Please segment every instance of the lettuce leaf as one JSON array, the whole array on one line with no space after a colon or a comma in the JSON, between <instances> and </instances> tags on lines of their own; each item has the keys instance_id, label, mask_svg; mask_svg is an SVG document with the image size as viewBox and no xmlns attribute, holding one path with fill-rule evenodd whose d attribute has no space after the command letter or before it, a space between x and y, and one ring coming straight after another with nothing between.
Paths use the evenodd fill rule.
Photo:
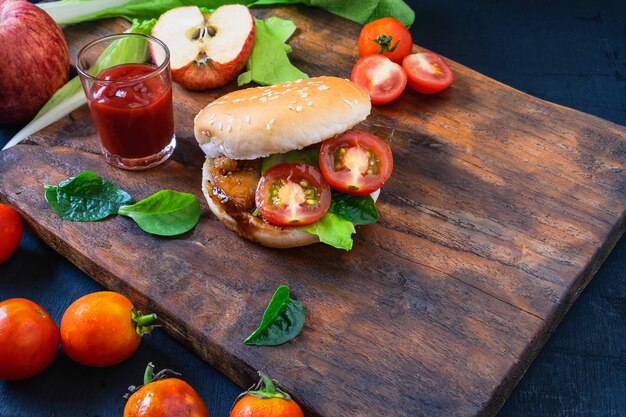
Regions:
<instances>
[{"instance_id":1,"label":"lettuce leaf","mask_svg":"<svg viewBox=\"0 0 626 417\"><path fill-rule=\"evenodd\" d=\"M300 150L294 150L281 154L274 154L262 159L261 173L264 173L271 167L280 163L297 162L301 162L318 167L319 165L319 147L313 147Z\"/></svg>"},{"instance_id":2,"label":"lettuce leaf","mask_svg":"<svg viewBox=\"0 0 626 417\"><path fill-rule=\"evenodd\" d=\"M343 249L348 250L352 249L353 241L351 236L355 231L354 225L349 221L343 217L329 211L319 220L311 225L300 227L307 232L318 236L321 242L339 249Z\"/></svg>"}]
</instances>

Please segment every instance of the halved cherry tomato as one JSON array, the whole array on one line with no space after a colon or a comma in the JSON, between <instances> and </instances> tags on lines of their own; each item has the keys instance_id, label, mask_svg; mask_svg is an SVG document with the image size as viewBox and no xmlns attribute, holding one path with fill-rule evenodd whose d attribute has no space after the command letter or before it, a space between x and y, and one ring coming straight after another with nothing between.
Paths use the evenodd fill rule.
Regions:
<instances>
[{"instance_id":1,"label":"halved cherry tomato","mask_svg":"<svg viewBox=\"0 0 626 417\"><path fill-rule=\"evenodd\" d=\"M401 22L394 18L386 17L371 22L363 26L358 39L358 50L361 57L372 54L381 54L385 56L396 63L400 63L405 56L411 53L413 44L411 33Z\"/></svg>"},{"instance_id":2,"label":"halved cherry tomato","mask_svg":"<svg viewBox=\"0 0 626 417\"><path fill-rule=\"evenodd\" d=\"M407 76L403 68L382 55L370 55L359 59L352 69L351 80L365 89L370 98L373 105L386 104L396 99L401 95L405 88L407 83Z\"/></svg>"},{"instance_id":3,"label":"halved cherry tomato","mask_svg":"<svg viewBox=\"0 0 626 417\"><path fill-rule=\"evenodd\" d=\"M282 163L269 168L263 175L258 184L255 197L257 209L270 223L280 226L303 226L313 223L321 218L329 208L331 197L330 188L321 173L316 167L302 163Z\"/></svg>"},{"instance_id":4,"label":"halved cherry tomato","mask_svg":"<svg viewBox=\"0 0 626 417\"><path fill-rule=\"evenodd\" d=\"M11 380L20 380L34 376L48 367L57 354L59 342L59 330L49 314L37 304L29 300L21 298L14 298L0 302L0 379Z\"/></svg>"},{"instance_id":5,"label":"halved cherry tomato","mask_svg":"<svg viewBox=\"0 0 626 417\"><path fill-rule=\"evenodd\" d=\"M9 206L0 203L0 264L7 260L15 251L19 245L23 234L23 227L21 219L16 210Z\"/></svg>"},{"instance_id":6,"label":"halved cherry tomato","mask_svg":"<svg viewBox=\"0 0 626 417\"><path fill-rule=\"evenodd\" d=\"M164 370L154 375L152 363L149 363L144 376L144 384L129 397L125 406L123 416L128 417L209 417L209 412L205 404L193 387L183 380L176 378L165 378L167 372L173 372L168 370Z\"/></svg>"},{"instance_id":7,"label":"halved cherry tomato","mask_svg":"<svg viewBox=\"0 0 626 417\"><path fill-rule=\"evenodd\" d=\"M368 195L381 187L390 178L393 168L393 159L390 147L386 143L376 136L365 132L357 131L347 131L341 134L326 140L322 143L320 151L320 167L326 181L335 189L344 193L355 195Z\"/></svg>"},{"instance_id":8,"label":"halved cherry tomato","mask_svg":"<svg viewBox=\"0 0 626 417\"><path fill-rule=\"evenodd\" d=\"M303 412L297 403L291 399L289 395L275 386L273 381L263 373L259 372L261 379L257 385L250 390L246 391L237 399L230 412L229 417L304 417Z\"/></svg>"},{"instance_id":9,"label":"halved cherry tomato","mask_svg":"<svg viewBox=\"0 0 626 417\"><path fill-rule=\"evenodd\" d=\"M142 335L150 332L155 327L151 324L156 318L155 314L144 315L135 309L131 301L121 294L108 291L103 291L85 295L74 302L66 309L61 321L60 330L62 347L67 356L81 364L89 366L101 367L110 366L121 362L131 356L139 346Z\"/></svg>"},{"instance_id":10,"label":"halved cherry tomato","mask_svg":"<svg viewBox=\"0 0 626 417\"><path fill-rule=\"evenodd\" d=\"M439 55L433 52L428 51L424 51L407 56L403 59L402 66L407 73L409 86L414 90L420 93L427 94L433 94L442 91L451 85L454 80L454 73L445 60Z\"/></svg>"}]
</instances>

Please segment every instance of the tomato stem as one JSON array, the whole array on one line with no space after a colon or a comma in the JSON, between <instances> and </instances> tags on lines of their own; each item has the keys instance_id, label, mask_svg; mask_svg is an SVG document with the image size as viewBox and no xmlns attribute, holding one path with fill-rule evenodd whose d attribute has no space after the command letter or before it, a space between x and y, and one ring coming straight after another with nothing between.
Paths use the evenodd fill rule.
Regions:
<instances>
[{"instance_id":1,"label":"tomato stem","mask_svg":"<svg viewBox=\"0 0 626 417\"><path fill-rule=\"evenodd\" d=\"M152 382L154 378L154 371L155 365L151 362L149 362L144 372L143 384L146 385Z\"/></svg>"},{"instance_id":2,"label":"tomato stem","mask_svg":"<svg viewBox=\"0 0 626 417\"><path fill-rule=\"evenodd\" d=\"M135 326L136 332L140 337L151 332L155 327L158 327L158 325L152 324L157 318L156 314L144 314L140 311L133 308L131 312L131 318Z\"/></svg>"},{"instance_id":3,"label":"tomato stem","mask_svg":"<svg viewBox=\"0 0 626 417\"><path fill-rule=\"evenodd\" d=\"M287 400L291 400L290 396L275 386L274 382L265 374L260 371L259 370L259 374L261 378L259 382L249 390L248 389L248 394L260 398L264 399L271 398L279 398Z\"/></svg>"}]
</instances>

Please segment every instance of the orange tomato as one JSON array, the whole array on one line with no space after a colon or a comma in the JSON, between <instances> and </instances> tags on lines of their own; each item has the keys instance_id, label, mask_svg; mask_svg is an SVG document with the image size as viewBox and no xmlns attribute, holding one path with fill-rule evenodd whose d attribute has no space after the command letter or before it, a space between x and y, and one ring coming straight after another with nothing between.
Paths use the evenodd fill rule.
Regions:
<instances>
[{"instance_id":1,"label":"orange tomato","mask_svg":"<svg viewBox=\"0 0 626 417\"><path fill-rule=\"evenodd\" d=\"M244 393L235 403L228 417L304 417L303 412L297 403L291 399L289 395L274 386L273 381L263 373L259 372L261 379L257 385L252 389Z\"/></svg>"},{"instance_id":2,"label":"orange tomato","mask_svg":"<svg viewBox=\"0 0 626 417\"><path fill-rule=\"evenodd\" d=\"M62 347L67 356L81 364L89 366L101 367L110 366L121 362L131 356L140 344L142 335L149 332L154 326L147 326L157 317L153 315L143 315L134 309L132 302L124 296L118 293L107 291L90 293L80 298L70 305L62 317L60 329Z\"/></svg>"},{"instance_id":3,"label":"orange tomato","mask_svg":"<svg viewBox=\"0 0 626 417\"><path fill-rule=\"evenodd\" d=\"M206 406L196 391L186 382L177 378L167 378L146 383L129 397L124 410L123 417L209 417L209 412Z\"/></svg>"},{"instance_id":4,"label":"orange tomato","mask_svg":"<svg viewBox=\"0 0 626 417\"><path fill-rule=\"evenodd\" d=\"M0 379L11 380L19 380L31 377L46 369L57 354L59 342L59 330L49 314L37 304L29 300L21 298L14 298L0 302Z\"/></svg>"}]
</instances>

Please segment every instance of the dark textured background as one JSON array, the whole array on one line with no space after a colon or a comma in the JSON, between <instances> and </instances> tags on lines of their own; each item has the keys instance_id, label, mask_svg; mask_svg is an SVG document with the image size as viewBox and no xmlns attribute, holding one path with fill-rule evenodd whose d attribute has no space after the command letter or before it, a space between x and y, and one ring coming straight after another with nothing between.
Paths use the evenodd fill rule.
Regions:
<instances>
[{"instance_id":1,"label":"dark textured background","mask_svg":"<svg viewBox=\"0 0 626 417\"><path fill-rule=\"evenodd\" d=\"M599 116L626 126L626 2L622 0L520 1L423 0L409 2L417 14L412 30L415 43L440 53L497 80L543 99ZM537 417L572 416L609 417L626 416L626 239L622 239L593 280L579 298L505 404L498 417ZM127 385L139 383L146 363L153 360L157 366L176 369L198 390L214 417L227 417L229 406L241 389L158 329L153 335L145 338L137 353L121 365L104 369L86 368L75 364L60 353L48 370L30 380L19 382L0 382L0 416L121 416L123 408L122 396ZM25 297L36 301L49 311L58 324L66 307L79 296L102 288L26 231L18 252L0 267L0 298ZM16 129L0 129L0 148Z\"/></svg>"}]
</instances>

